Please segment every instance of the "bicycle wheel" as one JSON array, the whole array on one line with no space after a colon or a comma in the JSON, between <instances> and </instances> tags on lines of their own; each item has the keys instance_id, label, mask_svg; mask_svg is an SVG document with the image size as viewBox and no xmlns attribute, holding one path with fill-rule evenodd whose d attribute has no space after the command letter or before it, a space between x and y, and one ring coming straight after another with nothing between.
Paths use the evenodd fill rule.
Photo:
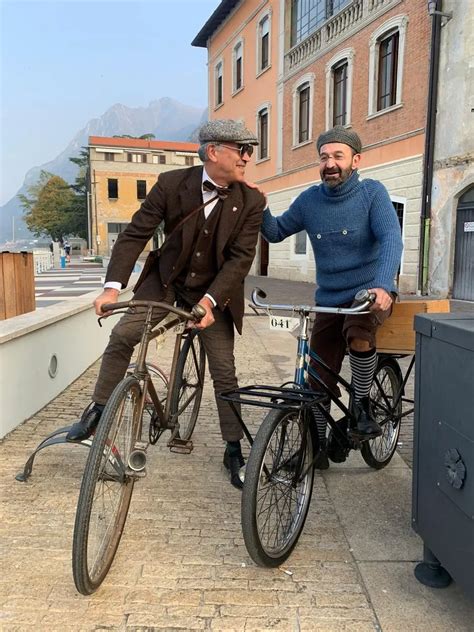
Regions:
<instances>
[{"instance_id":1,"label":"bicycle wheel","mask_svg":"<svg viewBox=\"0 0 474 632\"><path fill-rule=\"evenodd\" d=\"M91 594L98 588L104 579L113 561L120 540L127 515L135 479L127 475L126 470L129 455L140 432L140 422L137 404L141 394L138 380L132 376L128 376L116 387L104 410L87 459L78 502L74 530L72 559L74 582L79 592L85 595Z\"/></svg>"},{"instance_id":2,"label":"bicycle wheel","mask_svg":"<svg viewBox=\"0 0 474 632\"><path fill-rule=\"evenodd\" d=\"M155 407L148 391L145 402L142 426L144 433L148 427L148 440L152 445L156 444L164 429L160 427L158 418L155 414ZM164 409L166 404L168 385L168 379L161 369L155 365L147 362L146 366L152 382L156 391L158 398ZM128 368L128 372L133 372L137 363L131 363Z\"/></svg>"},{"instance_id":3,"label":"bicycle wheel","mask_svg":"<svg viewBox=\"0 0 474 632\"><path fill-rule=\"evenodd\" d=\"M286 560L295 546L303 528L309 508L314 476L312 428L308 426L305 412L301 410L279 410L273 409L264 419L255 438L246 467L245 480L242 495L241 515L244 540L249 554L257 565L275 568Z\"/></svg>"},{"instance_id":4,"label":"bicycle wheel","mask_svg":"<svg viewBox=\"0 0 474 632\"><path fill-rule=\"evenodd\" d=\"M176 378L171 396L170 409L170 414L177 417L179 424L179 437L187 442L191 438L196 422L202 397L205 371L205 352L200 338L197 332L190 332L185 339L178 358L176 369Z\"/></svg>"},{"instance_id":5,"label":"bicycle wheel","mask_svg":"<svg viewBox=\"0 0 474 632\"><path fill-rule=\"evenodd\" d=\"M395 359L387 357L381 357L378 362L370 394L372 402L372 408L375 419L382 429L382 435L363 443L361 447L361 453L366 463L372 468L380 469L386 466L392 458L397 446L401 424L402 404L401 397L395 407L394 403L400 392L403 380L399 364Z\"/></svg>"}]
</instances>

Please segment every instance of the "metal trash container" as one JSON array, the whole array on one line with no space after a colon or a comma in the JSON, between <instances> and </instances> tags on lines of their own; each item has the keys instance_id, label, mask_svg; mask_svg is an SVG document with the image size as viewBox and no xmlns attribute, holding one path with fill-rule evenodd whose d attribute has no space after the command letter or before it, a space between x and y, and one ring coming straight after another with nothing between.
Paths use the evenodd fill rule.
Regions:
<instances>
[{"instance_id":1,"label":"metal trash container","mask_svg":"<svg viewBox=\"0 0 474 632\"><path fill-rule=\"evenodd\" d=\"M412 518L413 527L424 541L424 562L415 567L415 575L422 583L435 587L445 587L453 578L474 600L474 314L423 314L415 317L416 343L415 398Z\"/></svg>"}]
</instances>

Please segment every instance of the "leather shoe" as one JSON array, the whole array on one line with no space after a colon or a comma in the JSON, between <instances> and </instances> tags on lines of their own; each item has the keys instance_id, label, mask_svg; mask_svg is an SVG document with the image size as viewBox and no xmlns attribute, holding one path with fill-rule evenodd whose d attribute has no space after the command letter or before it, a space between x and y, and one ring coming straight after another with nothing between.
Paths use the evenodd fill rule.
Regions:
<instances>
[{"instance_id":1,"label":"leather shoe","mask_svg":"<svg viewBox=\"0 0 474 632\"><path fill-rule=\"evenodd\" d=\"M315 469L322 470L327 470L329 467L329 461L327 451L326 439L325 441L320 441L320 445L319 450L316 456L314 464Z\"/></svg>"},{"instance_id":2,"label":"leather shoe","mask_svg":"<svg viewBox=\"0 0 474 632\"><path fill-rule=\"evenodd\" d=\"M224 466L230 474L230 481L232 485L238 489L243 490L243 482L240 476L240 469L245 465L245 461L241 453L230 457L227 447L224 454L223 462Z\"/></svg>"},{"instance_id":3,"label":"leather shoe","mask_svg":"<svg viewBox=\"0 0 474 632\"><path fill-rule=\"evenodd\" d=\"M90 437L93 433L97 426L103 411L103 407L99 407L93 401L84 411L79 421L72 425L66 436L66 440L75 442L84 440Z\"/></svg>"},{"instance_id":4,"label":"leather shoe","mask_svg":"<svg viewBox=\"0 0 474 632\"><path fill-rule=\"evenodd\" d=\"M373 417L370 404L370 400L367 396L358 401L359 413L356 428L356 434L372 438L382 435L382 429Z\"/></svg>"}]
</instances>

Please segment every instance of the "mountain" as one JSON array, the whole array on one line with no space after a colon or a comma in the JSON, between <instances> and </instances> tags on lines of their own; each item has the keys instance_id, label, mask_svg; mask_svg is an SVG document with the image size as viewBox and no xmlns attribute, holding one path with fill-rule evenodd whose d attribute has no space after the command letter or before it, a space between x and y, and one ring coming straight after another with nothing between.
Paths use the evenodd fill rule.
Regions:
<instances>
[{"instance_id":1,"label":"mountain","mask_svg":"<svg viewBox=\"0 0 474 632\"><path fill-rule=\"evenodd\" d=\"M150 133L155 135L156 140L165 140L186 141L196 137L196 130L207 118L207 109L203 110L192 106L186 105L168 97L163 97L152 102L146 107L131 108L121 104L116 104L109 108L102 116L90 120L73 138L64 150L54 160L28 170L22 186L15 196L0 208L0 243L12 239L12 218L14 218L15 232L17 238L30 238L30 234L21 219L23 210L17 197L18 193L27 193L26 188L37 181L42 169L60 176L70 183L74 182L77 171L77 166L70 162L69 158L78 155L82 147L87 145L89 136L109 136L126 134L134 136Z\"/></svg>"}]
</instances>

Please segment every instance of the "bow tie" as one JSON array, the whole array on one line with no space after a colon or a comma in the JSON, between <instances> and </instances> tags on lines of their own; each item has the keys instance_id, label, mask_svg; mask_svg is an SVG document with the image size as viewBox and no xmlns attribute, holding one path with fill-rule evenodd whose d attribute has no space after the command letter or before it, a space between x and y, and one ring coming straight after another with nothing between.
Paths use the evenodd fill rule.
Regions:
<instances>
[{"instance_id":1,"label":"bow tie","mask_svg":"<svg viewBox=\"0 0 474 632\"><path fill-rule=\"evenodd\" d=\"M206 191L211 192L215 191L219 199L226 199L230 194L232 190L228 187L221 187L217 186L208 180L205 180L202 184L203 189Z\"/></svg>"}]
</instances>

